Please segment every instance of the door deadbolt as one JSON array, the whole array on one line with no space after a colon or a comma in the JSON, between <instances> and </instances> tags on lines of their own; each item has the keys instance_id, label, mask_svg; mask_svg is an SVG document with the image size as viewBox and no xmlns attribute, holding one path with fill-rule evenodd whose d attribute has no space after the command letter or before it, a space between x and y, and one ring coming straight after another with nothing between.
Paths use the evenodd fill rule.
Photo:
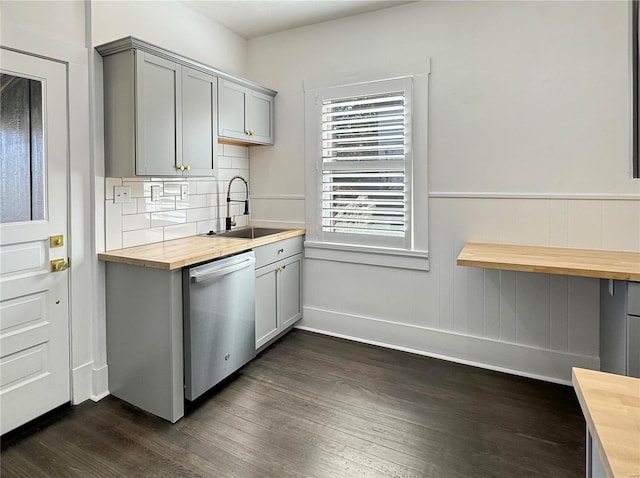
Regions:
<instances>
[{"instance_id":1,"label":"door deadbolt","mask_svg":"<svg viewBox=\"0 0 640 478\"><path fill-rule=\"evenodd\" d=\"M53 235L55 236L50 236L50 248L60 247L64 245L64 236L62 235Z\"/></svg>"}]
</instances>

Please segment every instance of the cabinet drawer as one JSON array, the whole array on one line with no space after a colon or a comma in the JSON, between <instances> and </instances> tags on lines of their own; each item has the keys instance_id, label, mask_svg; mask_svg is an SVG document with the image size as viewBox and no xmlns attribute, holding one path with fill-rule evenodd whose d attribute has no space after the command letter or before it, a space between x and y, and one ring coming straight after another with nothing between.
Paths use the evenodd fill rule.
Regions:
<instances>
[{"instance_id":1,"label":"cabinet drawer","mask_svg":"<svg viewBox=\"0 0 640 478\"><path fill-rule=\"evenodd\" d=\"M303 235L294 237L255 248L256 266L255 264L256 269L269 264L298 253L301 253L303 249Z\"/></svg>"},{"instance_id":2,"label":"cabinet drawer","mask_svg":"<svg viewBox=\"0 0 640 478\"><path fill-rule=\"evenodd\" d=\"M628 282L628 301L627 310L628 314L636 316L640 316L640 283L636 282Z\"/></svg>"}]
</instances>

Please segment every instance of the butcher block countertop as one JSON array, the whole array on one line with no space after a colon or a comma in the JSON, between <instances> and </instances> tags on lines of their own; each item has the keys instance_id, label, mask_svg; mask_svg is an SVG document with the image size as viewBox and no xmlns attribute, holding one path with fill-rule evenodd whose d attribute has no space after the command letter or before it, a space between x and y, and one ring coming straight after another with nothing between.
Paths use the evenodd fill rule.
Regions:
<instances>
[{"instance_id":1,"label":"butcher block countertop","mask_svg":"<svg viewBox=\"0 0 640 478\"><path fill-rule=\"evenodd\" d=\"M586 277L632 281L640 281L640 253L636 252L613 251L582 249L483 243L467 243L462 250L457 259L457 265L496 269Z\"/></svg>"},{"instance_id":2,"label":"butcher block countertop","mask_svg":"<svg viewBox=\"0 0 640 478\"><path fill-rule=\"evenodd\" d=\"M305 234L305 229L293 229L255 239L246 239L211 236L194 236L185 238L110 251L98 254L98 259L102 261L113 262L137 266L169 270L177 269L243 251L274 242Z\"/></svg>"},{"instance_id":3,"label":"butcher block countertop","mask_svg":"<svg viewBox=\"0 0 640 478\"><path fill-rule=\"evenodd\" d=\"M608 477L640 477L640 379L636 378L577 368L573 368L572 381L594 443Z\"/></svg>"}]
</instances>

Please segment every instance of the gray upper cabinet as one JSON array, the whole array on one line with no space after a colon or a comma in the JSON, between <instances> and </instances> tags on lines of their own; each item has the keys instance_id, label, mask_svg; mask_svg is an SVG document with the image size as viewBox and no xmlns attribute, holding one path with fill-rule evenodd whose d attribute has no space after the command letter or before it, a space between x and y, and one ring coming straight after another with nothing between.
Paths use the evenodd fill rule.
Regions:
<instances>
[{"instance_id":1,"label":"gray upper cabinet","mask_svg":"<svg viewBox=\"0 0 640 478\"><path fill-rule=\"evenodd\" d=\"M144 51L128 50L104 58L105 148L106 176L129 177L133 175L148 176L216 176L217 157L217 127L216 118L217 78Z\"/></svg>"},{"instance_id":2,"label":"gray upper cabinet","mask_svg":"<svg viewBox=\"0 0 640 478\"><path fill-rule=\"evenodd\" d=\"M274 143L274 96L256 90L228 80L219 80L219 128L218 132L220 141L235 144L257 144L270 145Z\"/></svg>"},{"instance_id":3,"label":"gray upper cabinet","mask_svg":"<svg viewBox=\"0 0 640 478\"><path fill-rule=\"evenodd\" d=\"M105 143L106 175L110 177L153 176L217 176L217 142L230 142L234 144L273 144L273 108L276 92L132 37L127 37L96 47L97 51L103 56ZM233 85L234 88L219 88L219 84ZM224 138L218 138L218 132L225 130ZM224 126L217 123L219 119L226 121Z\"/></svg>"}]
</instances>

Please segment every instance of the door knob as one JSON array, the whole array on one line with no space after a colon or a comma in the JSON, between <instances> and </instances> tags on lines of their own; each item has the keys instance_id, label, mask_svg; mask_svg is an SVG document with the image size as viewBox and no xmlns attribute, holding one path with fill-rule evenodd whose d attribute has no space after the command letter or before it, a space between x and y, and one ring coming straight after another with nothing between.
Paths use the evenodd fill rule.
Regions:
<instances>
[{"instance_id":1,"label":"door knob","mask_svg":"<svg viewBox=\"0 0 640 478\"><path fill-rule=\"evenodd\" d=\"M61 272L67 270L70 266L70 262L63 259L54 259L50 261L51 268L51 272Z\"/></svg>"}]
</instances>

